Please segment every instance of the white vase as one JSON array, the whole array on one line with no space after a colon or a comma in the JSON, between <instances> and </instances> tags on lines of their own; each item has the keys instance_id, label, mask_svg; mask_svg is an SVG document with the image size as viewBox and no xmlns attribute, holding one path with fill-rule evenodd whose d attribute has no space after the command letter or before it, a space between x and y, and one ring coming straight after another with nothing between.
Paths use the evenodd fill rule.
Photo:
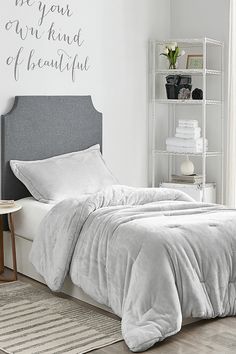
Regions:
<instances>
[{"instance_id":1,"label":"white vase","mask_svg":"<svg viewBox=\"0 0 236 354\"><path fill-rule=\"evenodd\" d=\"M190 158L187 156L185 161L181 163L180 170L182 175L184 175L188 176L194 174L194 165L192 161L188 159Z\"/></svg>"}]
</instances>

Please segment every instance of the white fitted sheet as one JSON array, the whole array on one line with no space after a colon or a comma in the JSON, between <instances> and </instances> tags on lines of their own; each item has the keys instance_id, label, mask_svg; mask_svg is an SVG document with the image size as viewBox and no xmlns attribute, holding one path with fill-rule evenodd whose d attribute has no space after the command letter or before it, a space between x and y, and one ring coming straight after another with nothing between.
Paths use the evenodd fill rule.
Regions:
<instances>
[{"instance_id":1,"label":"white fitted sheet","mask_svg":"<svg viewBox=\"0 0 236 354\"><path fill-rule=\"evenodd\" d=\"M38 227L43 218L54 205L55 204L48 204L40 202L36 200L32 197L27 197L29 198L24 198L17 201L18 204L22 206L22 209L18 212L14 214L15 235L16 234L29 240L33 240L37 232Z\"/></svg>"}]
</instances>

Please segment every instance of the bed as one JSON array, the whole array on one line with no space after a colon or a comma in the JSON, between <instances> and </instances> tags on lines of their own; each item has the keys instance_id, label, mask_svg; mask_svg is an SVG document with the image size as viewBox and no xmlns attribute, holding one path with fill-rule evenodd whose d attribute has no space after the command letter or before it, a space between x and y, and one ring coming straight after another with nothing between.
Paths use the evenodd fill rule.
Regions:
<instances>
[{"instance_id":1,"label":"bed","mask_svg":"<svg viewBox=\"0 0 236 354\"><path fill-rule=\"evenodd\" d=\"M165 189L142 188L138 189L126 186L112 185L84 198L65 199L55 205L43 206L31 198L28 191L15 177L9 167L9 160L37 160L74 151L81 151L95 144L102 146L102 116L94 108L90 97L19 97L16 101L12 111L2 119L2 199L20 199L24 207L17 217L16 222L18 267L20 272L47 284L54 291L60 290L85 301L114 312L122 318L122 330L125 341L132 351L141 351L179 331L184 320L190 318L205 318L222 317L236 314L236 211L217 205L197 203L183 192ZM40 225L36 236L31 224L32 219L35 225ZM34 268L27 259L34 239L30 255ZM73 283L65 276L69 273ZM84 289L89 296L84 294L80 287Z\"/></svg>"}]
</instances>

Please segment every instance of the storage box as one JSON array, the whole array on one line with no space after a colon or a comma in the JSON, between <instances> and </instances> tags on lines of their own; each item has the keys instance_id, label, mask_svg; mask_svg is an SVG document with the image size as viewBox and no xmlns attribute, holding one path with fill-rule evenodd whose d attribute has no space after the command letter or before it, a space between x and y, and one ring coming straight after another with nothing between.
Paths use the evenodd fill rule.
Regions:
<instances>
[{"instance_id":1,"label":"storage box","mask_svg":"<svg viewBox=\"0 0 236 354\"><path fill-rule=\"evenodd\" d=\"M183 88L188 89L191 91L192 87L191 82L191 76L187 75L168 75L166 78L166 88L167 98L170 99L178 99L178 95L180 90Z\"/></svg>"},{"instance_id":2,"label":"storage box","mask_svg":"<svg viewBox=\"0 0 236 354\"><path fill-rule=\"evenodd\" d=\"M160 184L160 188L168 188L180 190L184 192L190 196L195 200L198 202L202 202L203 200L203 189L201 184L187 184L177 183L165 182ZM204 202L209 203L216 203L216 184L214 183L207 183L205 187L205 195Z\"/></svg>"}]
</instances>

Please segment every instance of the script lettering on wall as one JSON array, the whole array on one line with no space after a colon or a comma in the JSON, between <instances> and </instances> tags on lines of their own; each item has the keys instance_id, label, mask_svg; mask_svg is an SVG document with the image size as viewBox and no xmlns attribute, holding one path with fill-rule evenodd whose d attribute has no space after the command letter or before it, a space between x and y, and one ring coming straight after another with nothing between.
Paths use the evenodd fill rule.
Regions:
<instances>
[{"instance_id":1,"label":"script lettering on wall","mask_svg":"<svg viewBox=\"0 0 236 354\"><path fill-rule=\"evenodd\" d=\"M6 32L12 32L15 37L17 37L22 44L18 47L13 55L8 55L6 59L6 64L12 68L13 77L15 81L19 81L23 77L24 72L28 72L44 70L54 70L58 72L68 72L72 81L75 82L78 76L77 73L89 70L89 56L84 54L84 50L85 40L82 28L78 28L72 33L62 29L62 21L69 21L75 17L71 8L68 4L64 5L60 5L56 3L48 5L47 0L42 1L34 0L13 0L15 9L24 8L29 8L32 13L33 25L25 22L21 19L13 18L7 20L4 27ZM43 42L54 43L58 46L53 55L42 54ZM35 46L30 48L24 44L28 41L30 44L35 41Z\"/></svg>"}]
</instances>

